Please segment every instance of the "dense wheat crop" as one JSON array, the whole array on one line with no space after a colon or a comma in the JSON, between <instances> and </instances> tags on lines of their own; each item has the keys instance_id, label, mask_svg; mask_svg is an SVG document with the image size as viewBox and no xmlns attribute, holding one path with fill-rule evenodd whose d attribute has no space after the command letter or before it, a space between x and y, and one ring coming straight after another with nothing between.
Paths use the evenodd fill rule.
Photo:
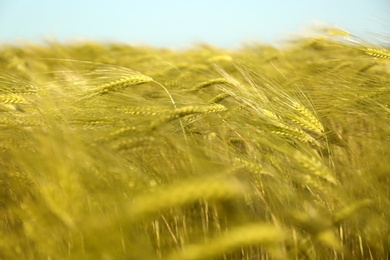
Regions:
<instances>
[{"instance_id":1,"label":"dense wheat crop","mask_svg":"<svg viewBox=\"0 0 390 260\"><path fill-rule=\"evenodd\" d=\"M78 44L0 45L0 259L336 259L388 259L390 245L390 49L367 43L343 32L328 30L328 34L295 40L279 48L254 43L237 50L226 50L204 45L185 50L174 50L116 44L88 42Z\"/></svg>"}]
</instances>

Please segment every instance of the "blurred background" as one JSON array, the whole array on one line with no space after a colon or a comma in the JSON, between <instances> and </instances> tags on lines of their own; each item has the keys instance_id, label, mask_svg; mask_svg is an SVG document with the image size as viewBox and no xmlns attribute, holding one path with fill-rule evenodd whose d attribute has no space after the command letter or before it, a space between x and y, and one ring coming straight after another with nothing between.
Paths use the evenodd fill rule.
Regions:
<instances>
[{"instance_id":1,"label":"blurred background","mask_svg":"<svg viewBox=\"0 0 390 260\"><path fill-rule=\"evenodd\" d=\"M107 42L121 42L135 44L145 44L157 47L167 47L176 48L187 47L197 43L205 43L225 48L236 48L245 43L256 41L266 43L275 44L302 34L307 34L308 28L315 26L336 26L368 40L373 40L386 36L388 41L390 33L390 0L329 0L325 1L307 0L274 0L270 1L252 0L199 0L195 1L175 0L144 0L140 1L124 0L0 0L0 43L17 43L21 40L40 42L47 40L55 40L63 42L86 39Z\"/></svg>"}]
</instances>

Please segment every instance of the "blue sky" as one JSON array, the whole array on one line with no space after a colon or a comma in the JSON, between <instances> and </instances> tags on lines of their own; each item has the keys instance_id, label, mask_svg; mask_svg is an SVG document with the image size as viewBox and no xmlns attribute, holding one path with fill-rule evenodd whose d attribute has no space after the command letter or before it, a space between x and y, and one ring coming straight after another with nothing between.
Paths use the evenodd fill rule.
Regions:
<instances>
[{"instance_id":1,"label":"blue sky","mask_svg":"<svg viewBox=\"0 0 390 260\"><path fill-rule=\"evenodd\" d=\"M272 43L276 43L292 37L319 22L330 25L336 25L353 33L370 38L373 33L386 34L390 37L390 0L329 0L325 1L307 0L275 0L271 1L251 0L199 0L195 1L177 0L127 0L0 0L0 42L9 42L14 43L21 39L25 39L39 42L45 39L54 39L62 41L69 41L83 39L122 42L136 44L146 44L159 47L183 47L190 46L195 43L207 43L226 48L237 47L246 42L257 41Z\"/></svg>"}]
</instances>

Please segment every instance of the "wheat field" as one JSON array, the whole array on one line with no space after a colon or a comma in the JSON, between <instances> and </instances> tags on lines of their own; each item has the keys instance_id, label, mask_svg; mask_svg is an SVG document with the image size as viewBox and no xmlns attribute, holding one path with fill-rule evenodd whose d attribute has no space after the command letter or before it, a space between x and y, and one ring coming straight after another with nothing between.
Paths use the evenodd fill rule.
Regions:
<instances>
[{"instance_id":1,"label":"wheat field","mask_svg":"<svg viewBox=\"0 0 390 260\"><path fill-rule=\"evenodd\" d=\"M0 259L274 259L388 259L390 253L390 48L378 46L343 32L329 29L319 32L317 36L295 39L278 48L261 44L249 44L235 50L228 50L206 45L180 50L110 43L85 42L70 44L51 42L44 44L0 45Z\"/></svg>"}]
</instances>

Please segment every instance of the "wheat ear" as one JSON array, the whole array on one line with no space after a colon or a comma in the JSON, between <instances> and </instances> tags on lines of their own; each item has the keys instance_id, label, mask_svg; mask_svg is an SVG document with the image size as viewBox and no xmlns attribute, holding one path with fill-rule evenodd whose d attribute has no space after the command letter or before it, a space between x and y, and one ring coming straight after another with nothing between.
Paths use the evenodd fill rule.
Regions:
<instances>
[{"instance_id":1,"label":"wheat ear","mask_svg":"<svg viewBox=\"0 0 390 260\"><path fill-rule=\"evenodd\" d=\"M210 259L228 253L246 246L265 245L276 245L284 240L284 233L279 229L269 224L256 223L254 224L250 224L230 230L226 234L216 237L204 244L194 245L190 245L184 248L182 252L172 254L168 259L182 260L199 259ZM279 251L278 254L282 254Z\"/></svg>"},{"instance_id":2,"label":"wheat ear","mask_svg":"<svg viewBox=\"0 0 390 260\"><path fill-rule=\"evenodd\" d=\"M163 190L135 198L133 202L129 205L128 214L132 219L141 219L145 216L159 213L164 210L174 207L178 207L196 202L200 199L207 200L214 200L229 199L243 194L246 189L242 183L234 179L209 179L211 180L194 181L168 187Z\"/></svg>"},{"instance_id":3,"label":"wheat ear","mask_svg":"<svg viewBox=\"0 0 390 260\"><path fill-rule=\"evenodd\" d=\"M293 156L296 161L304 168L308 170L310 174L321 178L333 184L337 184L338 183L336 179L328 167L323 164L320 160L313 156L308 156L297 150Z\"/></svg>"},{"instance_id":4,"label":"wheat ear","mask_svg":"<svg viewBox=\"0 0 390 260\"><path fill-rule=\"evenodd\" d=\"M148 146L149 143L152 143L156 141L157 140L153 137L146 136L144 137L134 137L129 139L121 140L115 142L110 146L115 150L132 150L142 147Z\"/></svg>"},{"instance_id":5,"label":"wheat ear","mask_svg":"<svg viewBox=\"0 0 390 260\"><path fill-rule=\"evenodd\" d=\"M262 166L240 158L235 158L235 166L238 168L244 167L246 169L250 172L256 175L265 175L274 176L274 175L264 170Z\"/></svg>"},{"instance_id":6,"label":"wheat ear","mask_svg":"<svg viewBox=\"0 0 390 260\"><path fill-rule=\"evenodd\" d=\"M165 113L169 111L166 109L162 109L158 107L150 107L138 106L136 107L129 107L124 109L123 112L124 114L131 115L151 116L160 115Z\"/></svg>"},{"instance_id":7,"label":"wheat ear","mask_svg":"<svg viewBox=\"0 0 390 260\"><path fill-rule=\"evenodd\" d=\"M152 82L153 80L152 78L144 75L132 75L134 76L130 76L114 81L110 82L104 85L99 89L98 94L106 94L112 92L116 92L121 91L125 89L130 86L149 82Z\"/></svg>"},{"instance_id":8,"label":"wheat ear","mask_svg":"<svg viewBox=\"0 0 390 260\"><path fill-rule=\"evenodd\" d=\"M161 119L151 124L151 128L153 129L159 125L163 123L168 122L172 120L181 118L185 116L196 114L207 114L217 112L225 111L226 107L222 105L218 104L212 104L214 105L204 106L188 106L174 109L173 111L169 113Z\"/></svg>"},{"instance_id":9,"label":"wheat ear","mask_svg":"<svg viewBox=\"0 0 390 260\"><path fill-rule=\"evenodd\" d=\"M223 100L231 96L231 94L227 93L221 93L209 100L210 103L218 103Z\"/></svg>"},{"instance_id":10,"label":"wheat ear","mask_svg":"<svg viewBox=\"0 0 390 260\"><path fill-rule=\"evenodd\" d=\"M298 111L301 116L302 117L294 117L292 120L308 130L312 131L321 136L324 134L324 128L322 124L310 111L300 104L294 101L293 108Z\"/></svg>"},{"instance_id":11,"label":"wheat ear","mask_svg":"<svg viewBox=\"0 0 390 260\"><path fill-rule=\"evenodd\" d=\"M21 96L14 94L9 94L5 95L0 95L0 103L7 104L27 104L26 98L25 100L22 96Z\"/></svg>"},{"instance_id":12,"label":"wheat ear","mask_svg":"<svg viewBox=\"0 0 390 260\"><path fill-rule=\"evenodd\" d=\"M317 146L317 147L321 147L321 144L309 134L303 131L299 128L293 127L288 126L284 124L280 124L276 127L279 129L271 131L272 133L285 137L289 137L297 140L303 143L313 144Z\"/></svg>"},{"instance_id":13,"label":"wheat ear","mask_svg":"<svg viewBox=\"0 0 390 260\"><path fill-rule=\"evenodd\" d=\"M382 48L366 48L364 49L365 53L369 55L377 58L390 59L390 51L386 49Z\"/></svg>"},{"instance_id":14,"label":"wheat ear","mask_svg":"<svg viewBox=\"0 0 390 260\"><path fill-rule=\"evenodd\" d=\"M207 87L212 85L219 84L225 84L227 85L231 83L226 79L224 78L214 78L216 79L212 79L205 82L203 82L197 85L192 89L197 90L199 90Z\"/></svg>"},{"instance_id":15,"label":"wheat ear","mask_svg":"<svg viewBox=\"0 0 390 260\"><path fill-rule=\"evenodd\" d=\"M352 216L357 211L361 209L372 205L373 203L373 201L369 199L365 199L360 201L355 202L340 210L333 214L333 222L334 224L338 224L344 220Z\"/></svg>"}]
</instances>

